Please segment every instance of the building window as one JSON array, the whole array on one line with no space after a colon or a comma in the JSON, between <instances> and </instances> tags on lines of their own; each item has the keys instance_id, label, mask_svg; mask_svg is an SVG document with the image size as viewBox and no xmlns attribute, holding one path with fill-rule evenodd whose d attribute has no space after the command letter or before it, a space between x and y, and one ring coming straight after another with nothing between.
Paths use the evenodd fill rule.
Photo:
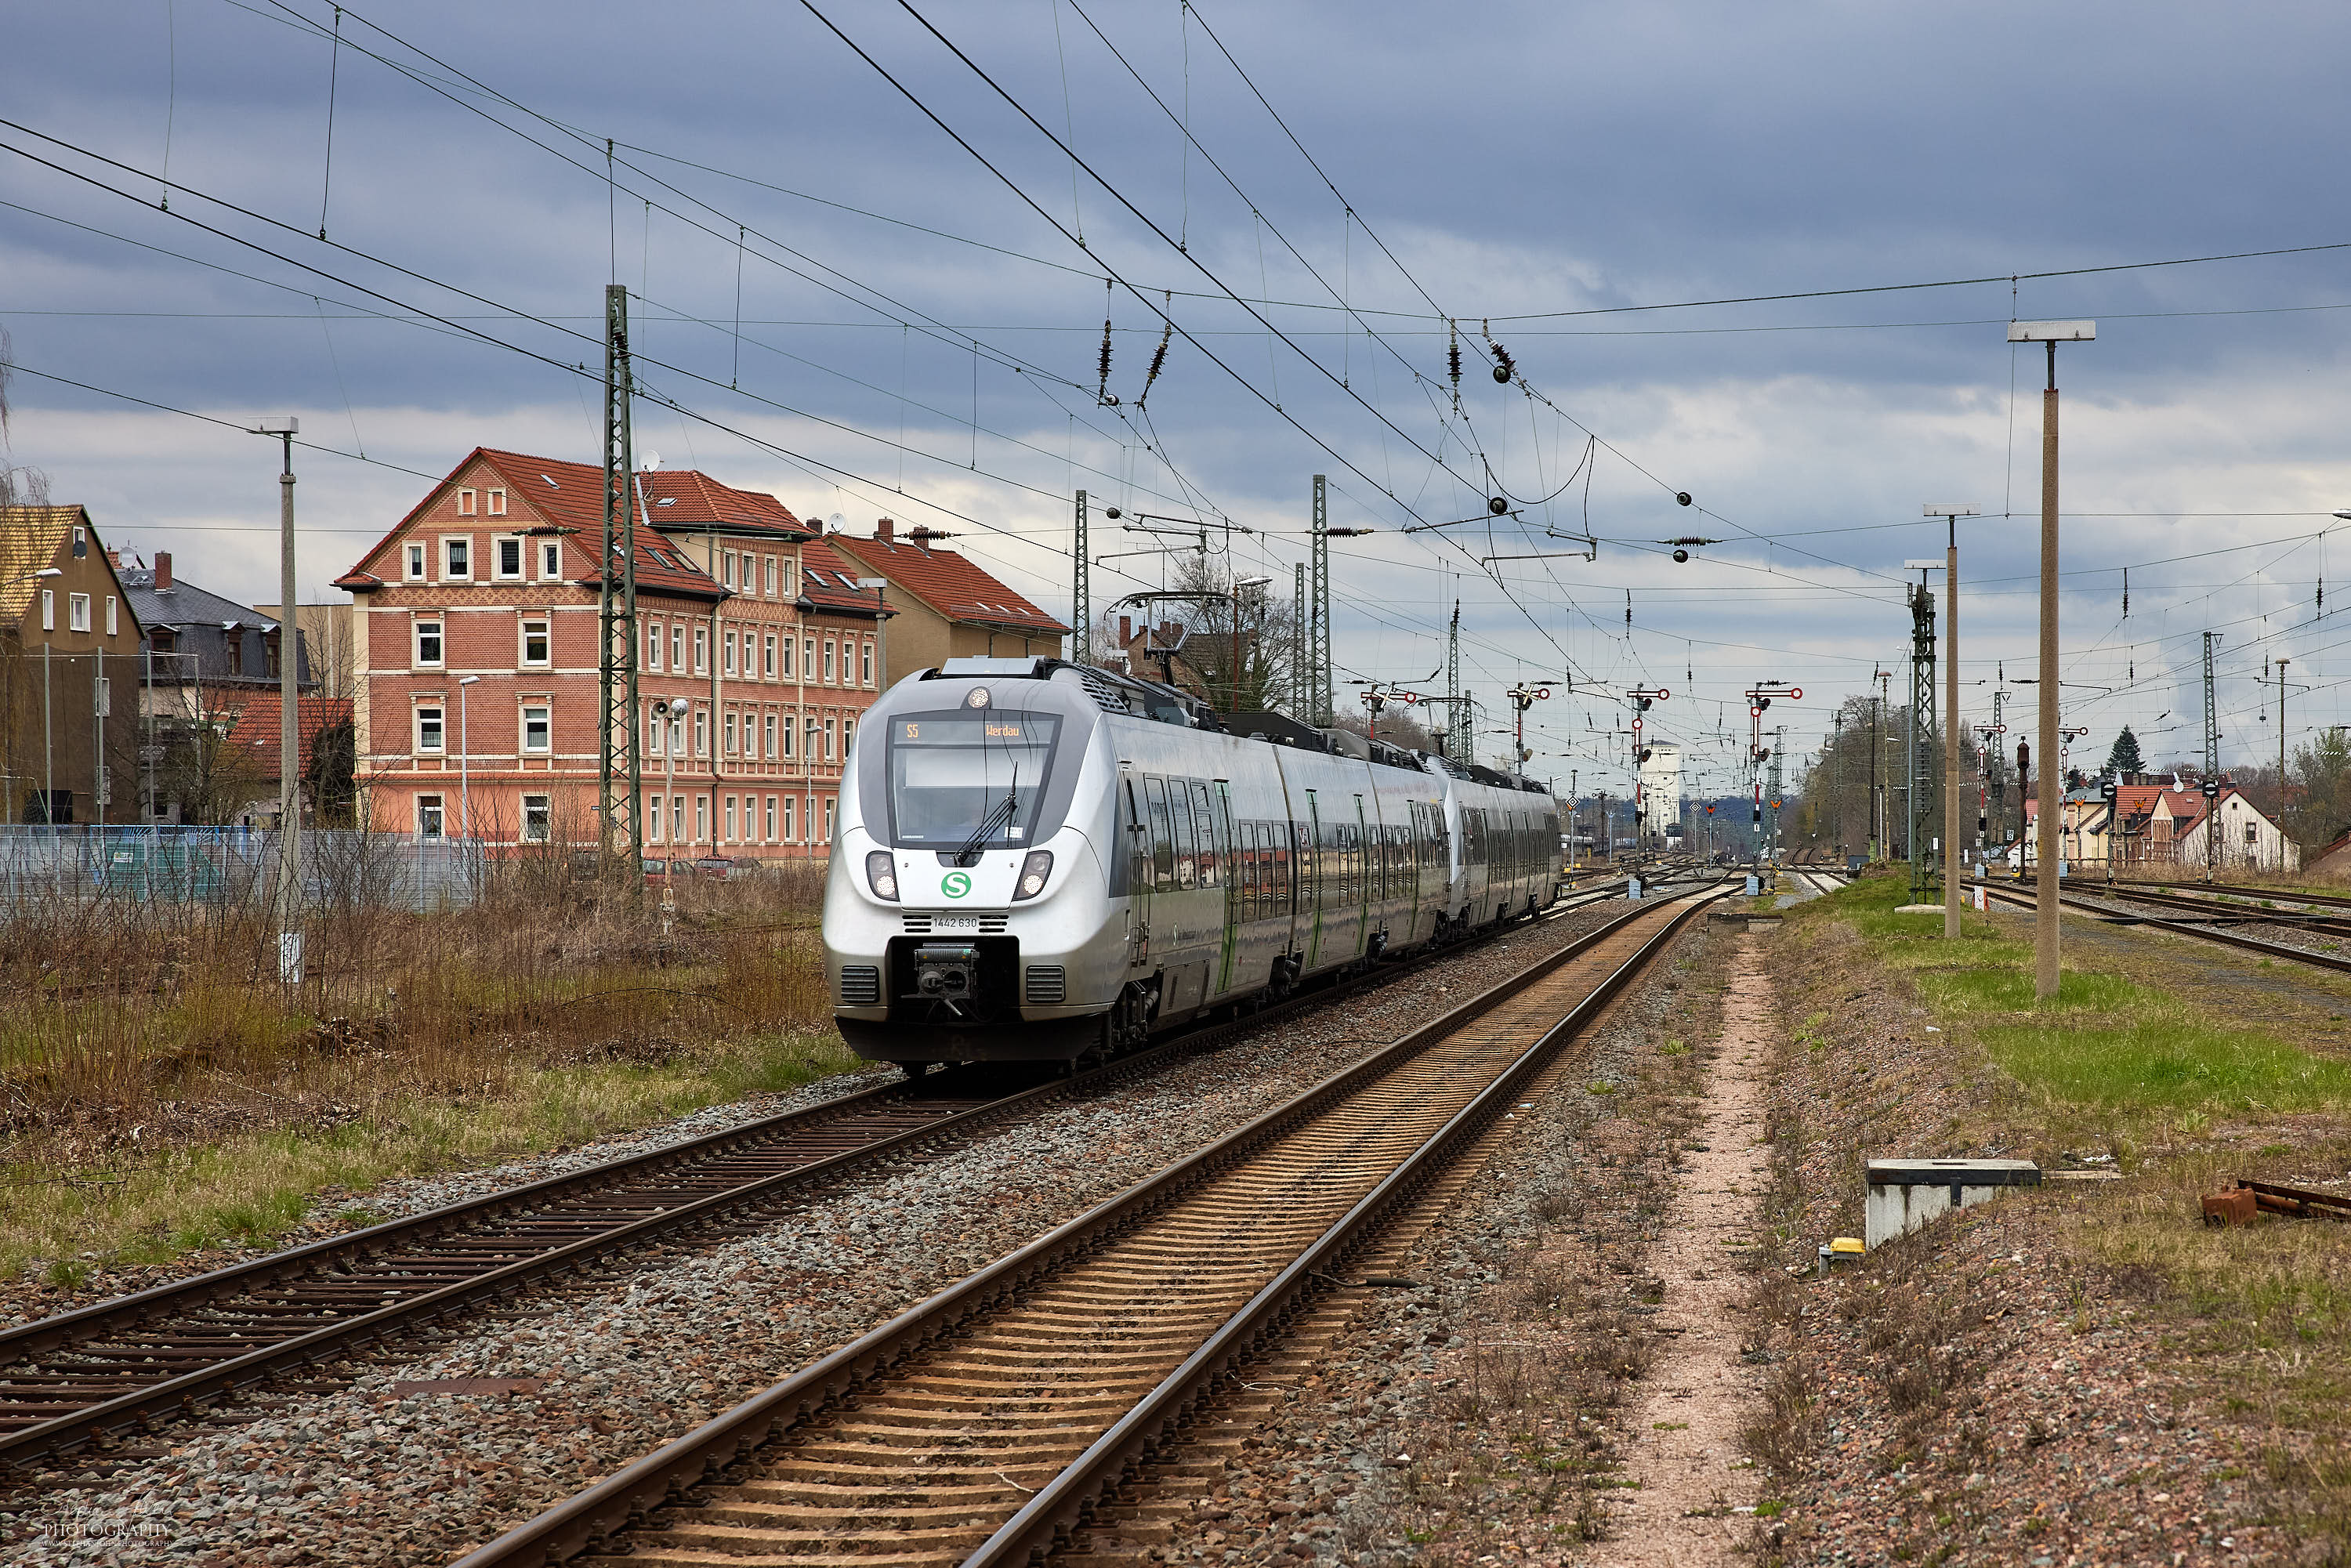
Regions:
<instances>
[{"instance_id":1,"label":"building window","mask_svg":"<svg viewBox=\"0 0 2351 1568\"><path fill-rule=\"evenodd\" d=\"M765 799L764 840L770 842L777 841L778 815L778 797L771 795Z\"/></svg>"},{"instance_id":2,"label":"building window","mask_svg":"<svg viewBox=\"0 0 2351 1568\"><path fill-rule=\"evenodd\" d=\"M737 632L731 628L725 632L722 652L722 669L725 675L733 676L737 671Z\"/></svg>"},{"instance_id":3,"label":"building window","mask_svg":"<svg viewBox=\"0 0 2351 1568\"><path fill-rule=\"evenodd\" d=\"M421 754L442 754L445 750L444 709L438 706L420 706L415 710L415 750Z\"/></svg>"},{"instance_id":4,"label":"building window","mask_svg":"<svg viewBox=\"0 0 2351 1568\"><path fill-rule=\"evenodd\" d=\"M262 633L263 673L266 677L277 677L281 673L280 658L283 637L282 629L273 629Z\"/></svg>"},{"instance_id":5,"label":"building window","mask_svg":"<svg viewBox=\"0 0 2351 1568\"><path fill-rule=\"evenodd\" d=\"M471 580L470 557L471 537L444 538L443 580L447 581Z\"/></svg>"},{"instance_id":6,"label":"building window","mask_svg":"<svg viewBox=\"0 0 2351 1568\"><path fill-rule=\"evenodd\" d=\"M521 708L521 749L526 754L543 755L549 752L551 741L550 708L544 705L528 705Z\"/></svg>"},{"instance_id":7,"label":"building window","mask_svg":"<svg viewBox=\"0 0 2351 1568\"><path fill-rule=\"evenodd\" d=\"M241 676L244 672L244 635L240 628L228 632L225 637L224 648L225 658L226 674L232 676Z\"/></svg>"},{"instance_id":8,"label":"building window","mask_svg":"<svg viewBox=\"0 0 2351 1568\"><path fill-rule=\"evenodd\" d=\"M648 820L646 835L648 842L663 842L664 796L654 795L647 800Z\"/></svg>"},{"instance_id":9,"label":"building window","mask_svg":"<svg viewBox=\"0 0 2351 1568\"><path fill-rule=\"evenodd\" d=\"M781 656L780 679L789 680L793 678L794 662L793 658L794 640L789 636L781 639L780 651Z\"/></svg>"},{"instance_id":10,"label":"building window","mask_svg":"<svg viewBox=\"0 0 2351 1568\"><path fill-rule=\"evenodd\" d=\"M694 808L694 839L697 841L706 841L709 836L709 796L697 794L695 798Z\"/></svg>"},{"instance_id":11,"label":"building window","mask_svg":"<svg viewBox=\"0 0 2351 1568\"><path fill-rule=\"evenodd\" d=\"M782 800L782 830L781 841L789 842L793 839L795 831L794 821L797 797L784 797Z\"/></svg>"},{"instance_id":12,"label":"building window","mask_svg":"<svg viewBox=\"0 0 2351 1568\"><path fill-rule=\"evenodd\" d=\"M730 841L737 841L737 797L729 793L724 800L724 814L725 838Z\"/></svg>"},{"instance_id":13,"label":"building window","mask_svg":"<svg viewBox=\"0 0 2351 1568\"><path fill-rule=\"evenodd\" d=\"M862 644L861 654L861 685L869 688L874 685L874 643L868 642Z\"/></svg>"},{"instance_id":14,"label":"building window","mask_svg":"<svg viewBox=\"0 0 2351 1568\"><path fill-rule=\"evenodd\" d=\"M725 713L723 720L723 740L725 751L727 755L735 755L737 751L737 715L733 709Z\"/></svg>"},{"instance_id":15,"label":"building window","mask_svg":"<svg viewBox=\"0 0 2351 1568\"><path fill-rule=\"evenodd\" d=\"M671 655L670 665L673 670L682 672L685 669L684 648L685 632L683 625L674 625L671 630L670 649Z\"/></svg>"},{"instance_id":16,"label":"building window","mask_svg":"<svg viewBox=\"0 0 2351 1568\"><path fill-rule=\"evenodd\" d=\"M823 760L829 763L834 760L835 721L828 716L823 722Z\"/></svg>"},{"instance_id":17,"label":"building window","mask_svg":"<svg viewBox=\"0 0 2351 1568\"><path fill-rule=\"evenodd\" d=\"M2258 841L2257 824L2252 821L2247 821L2244 828L2244 841L2248 846L2255 845Z\"/></svg>"},{"instance_id":18,"label":"building window","mask_svg":"<svg viewBox=\"0 0 2351 1568\"><path fill-rule=\"evenodd\" d=\"M89 632L91 623L91 597L86 593L75 592L68 595L69 613L68 631L79 632Z\"/></svg>"},{"instance_id":19,"label":"building window","mask_svg":"<svg viewBox=\"0 0 2351 1568\"><path fill-rule=\"evenodd\" d=\"M110 639L119 634L119 598L114 595L109 595L106 600L105 633Z\"/></svg>"},{"instance_id":20,"label":"building window","mask_svg":"<svg viewBox=\"0 0 2351 1568\"><path fill-rule=\"evenodd\" d=\"M816 674L816 642L812 637L802 641L802 668L804 679L814 680Z\"/></svg>"},{"instance_id":21,"label":"building window","mask_svg":"<svg viewBox=\"0 0 2351 1568\"><path fill-rule=\"evenodd\" d=\"M542 580L559 580L561 574L561 547L559 541L545 540L539 544L539 575Z\"/></svg>"},{"instance_id":22,"label":"building window","mask_svg":"<svg viewBox=\"0 0 2351 1568\"><path fill-rule=\"evenodd\" d=\"M404 574L407 580L421 581L425 580L427 572L427 547L422 543L411 543L404 548L405 562Z\"/></svg>"},{"instance_id":23,"label":"building window","mask_svg":"<svg viewBox=\"0 0 2351 1568\"><path fill-rule=\"evenodd\" d=\"M521 622L521 663L526 665L546 666L550 663L549 622L543 619L530 619Z\"/></svg>"},{"instance_id":24,"label":"building window","mask_svg":"<svg viewBox=\"0 0 2351 1568\"><path fill-rule=\"evenodd\" d=\"M56 631L55 601L55 591L45 589L40 591L41 604L41 629L46 632Z\"/></svg>"},{"instance_id":25,"label":"building window","mask_svg":"<svg viewBox=\"0 0 2351 1568\"><path fill-rule=\"evenodd\" d=\"M460 516L475 516L476 511L476 491L469 487L461 487L457 493L457 511Z\"/></svg>"},{"instance_id":26,"label":"building window","mask_svg":"<svg viewBox=\"0 0 2351 1568\"><path fill-rule=\"evenodd\" d=\"M685 719L683 714L674 712L669 723L669 752L679 757L684 755Z\"/></svg>"},{"instance_id":27,"label":"building window","mask_svg":"<svg viewBox=\"0 0 2351 1568\"><path fill-rule=\"evenodd\" d=\"M835 684L836 668L835 656L835 643L829 640L824 644L823 681L827 684Z\"/></svg>"},{"instance_id":28,"label":"building window","mask_svg":"<svg viewBox=\"0 0 2351 1568\"><path fill-rule=\"evenodd\" d=\"M414 655L415 665L438 667L444 664L444 622L438 619L420 619L413 622Z\"/></svg>"},{"instance_id":29,"label":"building window","mask_svg":"<svg viewBox=\"0 0 2351 1568\"><path fill-rule=\"evenodd\" d=\"M773 713L768 713L764 718L765 744L765 755L770 760L776 759L778 740L778 716Z\"/></svg>"},{"instance_id":30,"label":"building window","mask_svg":"<svg viewBox=\"0 0 2351 1568\"><path fill-rule=\"evenodd\" d=\"M157 627L151 631L150 637L152 652L159 656L175 655L177 650L177 631L168 627Z\"/></svg>"},{"instance_id":31,"label":"building window","mask_svg":"<svg viewBox=\"0 0 2351 1568\"><path fill-rule=\"evenodd\" d=\"M805 720L805 731L804 758L812 766L818 758L819 720L811 716Z\"/></svg>"},{"instance_id":32,"label":"building window","mask_svg":"<svg viewBox=\"0 0 2351 1568\"><path fill-rule=\"evenodd\" d=\"M708 710L697 707L693 714L694 750L695 756L705 757L709 755L709 723L710 716Z\"/></svg>"},{"instance_id":33,"label":"building window","mask_svg":"<svg viewBox=\"0 0 2351 1568\"><path fill-rule=\"evenodd\" d=\"M708 627L695 626L693 632L693 671L697 674L708 673Z\"/></svg>"},{"instance_id":34,"label":"building window","mask_svg":"<svg viewBox=\"0 0 2351 1568\"><path fill-rule=\"evenodd\" d=\"M782 757L787 760L791 759L794 754L794 738L795 727L791 715L787 714L783 718L781 725Z\"/></svg>"},{"instance_id":35,"label":"building window","mask_svg":"<svg viewBox=\"0 0 2351 1568\"><path fill-rule=\"evenodd\" d=\"M525 794L521 799L521 842L548 842L550 837L551 819L551 797L545 794Z\"/></svg>"},{"instance_id":36,"label":"building window","mask_svg":"<svg viewBox=\"0 0 2351 1568\"><path fill-rule=\"evenodd\" d=\"M444 797L437 794L421 794L416 797L416 830L420 839L439 840L445 836L445 820Z\"/></svg>"},{"instance_id":37,"label":"building window","mask_svg":"<svg viewBox=\"0 0 2351 1568\"><path fill-rule=\"evenodd\" d=\"M524 575L524 541L518 537L502 537L494 540L496 578L504 580L519 580Z\"/></svg>"},{"instance_id":38,"label":"building window","mask_svg":"<svg viewBox=\"0 0 2351 1568\"><path fill-rule=\"evenodd\" d=\"M824 841L830 842L834 836L837 797L827 796L824 802Z\"/></svg>"},{"instance_id":39,"label":"building window","mask_svg":"<svg viewBox=\"0 0 2351 1568\"><path fill-rule=\"evenodd\" d=\"M655 707L648 707L645 714L644 726L645 744L648 754L654 757L664 756L664 731L666 727Z\"/></svg>"},{"instance_id":40,"label":"building window","mask_svg":"<svg viewBox=\"0 0 2351 1568\"><path fill-rule=\"evenodd\" d=\"M852 718L842 719L842 755L845 760L852 749L857 722Z\"/></svg>"},{"instance_id":41,"label":"building window","mask_svg":"<svg viewBox=\"0 0 2351 1568\"><path fill-rule=\"evenodd\" d=\"M647 626L645 635L645 647L646 667L658 672L663 666L664 631L660 623L652 623Z\"/></svg>"},{"instance_id":42,"label":"building window","mask_svg":"<svg viewBox=\"0 0 2351 1568\"><path fill-rule=\"evenodd\" d=\"M773 633L768 633L764 637L763 658L763 672L766 678L773 681L777 676L778 653L778 637Z\"/></svg>"},{"instance_id":43,"label":"building window","mask_svg":"<svg viewBox=\"0 0 2351 1568\"><path fill-rule=\"evenodd\" d=\"M486 492L488 515L495 517L507 515L507 491L502 487L491 487Z\"/></svg>"},{"instance_id":44,"label":"building window","mask_svg":"<svg viewBox=\"0 0 2351 1568\"><path fill-rule=\"evenodd\" d=\"M686 829L685 798L682 795L674 795L671 799L671 836L674 842L685 841Z\"/></svg>"},{"instance_id":45,"label":"building window","mask_svg":"<svg viewBox=\"0 0 2351 1568\"><path fill-rule=\"evenodd\" d=\"M731 549L722 553L722 584L731 589L737 587L737 554Z\"/></svg>"},{"instance_id":46,"label":"building window","mask_svg":"<svg viewBox=\"0 0 2351 1568\"><path fill-rule=\"evenodd\" d=\"M764 557L764 592L767 597L772 598L777 594L778 576L778 561L776 556Z\"/></svg>"}]
</instances>

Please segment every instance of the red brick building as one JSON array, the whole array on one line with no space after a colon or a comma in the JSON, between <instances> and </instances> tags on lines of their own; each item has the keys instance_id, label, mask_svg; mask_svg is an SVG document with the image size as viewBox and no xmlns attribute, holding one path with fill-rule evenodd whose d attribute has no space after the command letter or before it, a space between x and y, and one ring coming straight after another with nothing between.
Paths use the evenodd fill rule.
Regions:
<instances>
[{"instance_id":1,"label":"red brick building","mask_svg":"<svg viewBox=\"0 0 2351 1568\"><path fill-rule=\"evenodd\" d=\"M596 842L601 702L597 558L602 537L602 472L595 466L477 448L335 584L354 594L363 674L355 717L358 778L377 829L502 843ZM639 528L636 564L645 847L653 856L821 857L829 852L841 768L858 721L879 690L875 594L855 588L854 569L770 495L732 488L695 471L644 471L633 476L651 528ZM683 706L657 717L655 704Z\"/></svg>"}]
</instances>

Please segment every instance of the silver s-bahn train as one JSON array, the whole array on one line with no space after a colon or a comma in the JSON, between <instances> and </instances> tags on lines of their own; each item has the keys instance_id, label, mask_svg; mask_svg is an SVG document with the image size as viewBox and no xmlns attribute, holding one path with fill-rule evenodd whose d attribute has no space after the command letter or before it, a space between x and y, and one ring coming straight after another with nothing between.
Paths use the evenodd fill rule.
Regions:
<instances>
[{"instance_id":1,"label":"silver s-bahn train","mask_svg":"<svg viewBox=\"0 0 2351 1568\"><path fill-rule=\"evenodd\" d=\"M1302 980L1533 912L1558 896L1562 870L1557 804L1541 785L1259 713L1225 718L1173 687L1050 659L960 658L901 682L883 695L860 727L845 779L821 924L827 972L843 1039L863 1057L911 1065L961 1061L1071 1061L1126 1048L1208 1009L1280 998Z\"/></svg>"}]
</instances>

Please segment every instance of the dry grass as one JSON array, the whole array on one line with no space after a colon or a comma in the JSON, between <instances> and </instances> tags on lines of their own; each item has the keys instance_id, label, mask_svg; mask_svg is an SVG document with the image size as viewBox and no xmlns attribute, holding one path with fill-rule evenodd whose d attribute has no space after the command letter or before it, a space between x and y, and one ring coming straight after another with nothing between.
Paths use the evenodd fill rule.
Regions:
<instances>
[{"instance_id":1,"label":"dry grass","mask_svg":"<svg viewBox=\"0 0 2351 1568\"><path fill-rule=\"evenodd\" d=\"M681 885L674 910L565 878L553 862L524 862L495 872L476 906L416 915L347 900L311 927L308 972L299 986L277 983L274 939L256 904L193 905L63 899L14 905L0 933L0 1275L39 1267L67 1283L91 1263L155 1261L225 1239L254 1242L284 1233L317 1192L569 1144L758 1089L780 1088L851 1064L830 1024L814 928L818 883L807 874Z\"/></svg>"}]
</instances>

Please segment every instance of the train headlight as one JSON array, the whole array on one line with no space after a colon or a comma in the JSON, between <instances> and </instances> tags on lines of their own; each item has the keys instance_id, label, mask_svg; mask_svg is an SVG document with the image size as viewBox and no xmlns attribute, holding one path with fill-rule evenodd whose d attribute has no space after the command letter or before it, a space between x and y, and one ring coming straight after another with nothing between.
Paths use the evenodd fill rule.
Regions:
<instances>
[{"instance_id":1,"label":"train headlight","mask_svg":"<svg viewBox=\"0 0 2351 1568\"><path fill-rule=\"evenodd\" d=\"M873 851L866 858L866 871L871 889L876 897L887 902L897 902L899 895L893 856L888 851Z\"/></svg>"},{"instance_id":2,"label":"train headlight","mask_svg":"<svg viewBox=\"0 0 2351 1568\"><path fill-rule=\"evenodd\" d=\"M1033 851L1026 856L1022 864L1013 896L1015 902L1031 899L1040 894L1049 880L1053 862L1053 856L1050 851Z\"/></svg>"}]
</instances>

